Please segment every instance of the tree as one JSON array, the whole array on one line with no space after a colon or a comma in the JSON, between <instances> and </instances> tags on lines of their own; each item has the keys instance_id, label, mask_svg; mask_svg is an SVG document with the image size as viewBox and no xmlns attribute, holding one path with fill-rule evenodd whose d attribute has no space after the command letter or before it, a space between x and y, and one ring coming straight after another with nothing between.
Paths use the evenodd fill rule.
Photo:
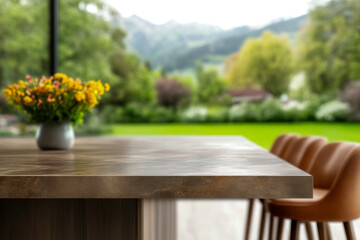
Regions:
<instances>
[{"instance_id":1,"label":"tree","mask_svg":"<svg viewBox=\"0 0 360 240\"><path fill-rule=\"evenodd\" d=\"M118 13L107 5L104 0L60 0L59 43L59 71L74 77L79 77L85 81L101 79L111 84L111 94L104 97L102 104L110 103L119 104L125 104L129 102L151 103L155 101L154 79L158 78L157 74L143 64L137 55L126 53L124 41L126 34L122 29L111 25L107 19L109 17L118 17ZM14 0L0 0L0 87L4 85L22 78L29 74L35 77L49 74L48 55L48 37L49 33L48 18L48 1L38 0L28 0L24 1Z\"/></svg>"},{"instance_id":2,"label":"tree","mask_svg":"<svg viewBox=\"0 0 360 240\"><path fill-rule=\"evenodd\" d=\"M125 34L120 28L112 28L109 23L105 20L105 16L110 15L116 15L116 12L111 9L106 5L104 0L60 0L60 20L59 24L60 30L59 38L60 72L64 72L71 76L76 76L85 80L96 79L102 79L108 82L115 82L117 77L113 74L109 60L113 53L124 49L124 41Z\"/></svg>"},{"instance_id":3,"label":"tree","mask_svg":"<svg viewBox=\"0 0 360 240\"><path fill-rule=\"evenodd\" d=\"M258 87L258 83L247 77L245 77L242 68L242 66L240 58L239 53L234 53L227 58L224 63L224 67L226 78L227 81L230 87L235 88L256 88Z\"/></svg>"},{"instance_id":4,"label":"tree","mask_svg":"<svg viewBox=\"0 0 360 240\"><path fill-rule=\"evenodd\" d=\"M292 63L292 54L290 44L286 36L277 36L268 31L263 33L260 38L252 39L247 40L241 49L236 63L230 71L229 77L231 82L236 83L244 87L257 85L267 90L275 95L279 95L287 91L292 71L293 64Z\"/></svg>"},{"instance_id":5,"label":"tree","mask_svg":"<svg viewBox=\"0 0 360 240\"><path fill-rule=\"evenodd\" d=\"M232 54L227 57L224 61L224 73L225 75L229 75L231 71L234 67L238 61L238 56L239 56L237 52L236 52Z\"/></svg>"},{"instance_id":6,"label":"tree","mask_svg":"<svg viewBox=\"0 0 360 240\"><path fill-rule=\"evenodd\" d=\"M26 74L30 74L40 76L48 73L48 1L36 0L21 1L15 0L0 0L0 87L23 78Z\"/></svg>"},{"instance_id":7,"label":"tree","mask_svg":"<svg viewBox=\"0 0 360 240\"><path fill-rule=\"evenodd\" d=\"M343 88L349 80L360 79L360 31L359 27L360 17L360 1L356 0L332 0L326 4L315 7L309 14L309 22L301 34L299 40L299 47L298 52L300 69L305 71L307 79L307 84L312 92L319 94L329 93L333 94L339 89Z\"/></svg>"},{"instance_id":8,"label":"tree","mask_svg":"<svg viewBox=\"0 0 360 240\"><path fill-rule=\"evenodd\" d=\"M176 80L174 79L160 78L156 83L156 87L158 103L163 106L167 107L171 107L174 108L180 105L185 99L189 97L190 94L190 90L185 86Z\"/></svg>"},{"instance_id":9,"label":"tree","mask_svg":"<svg viewBox=\"0 0 360 240\"><path fill-rule=\"evenodd\" d=\"M109 58L116 50L124 49L124 32L119 28L114 28L106 21L104 16L117 14L103 2L105 0L61 0L60 5L59 41L60 71L65 72L70 76L79 77L85 80L98 79L102 79L106 81L114 80L115 76L111 71ZM49 1L37 0L28 0L24 1L14 0L0 0L0 86L17 80L23 78L27 74L34 76L49 75L49 49L48 37L49 35ZM91 6L92 11L88 10Z\"/></svg>"},{"instance_id":10,"label":"tree","mask_svg":"<svg viewBox=\"0 0 360 240\"><path fill-rule=\"evenodd\" d=\"M155 103L156 95L154 87L155 79L160 75L156 72L150 71L141 61L137 55L133 54L129 54L123 51L119 51L111 57L110 63L112 71L116 74L118 78L112 84L111 93L111 97L110 102L113 104L117 104L124 105L132 102L145 103Z\"/></svg>"},{"instance_id":11,"label":"tree","mask_svg":"<svg viewBox=\"0 0 360 240\"><path fill-rule=\"evenodd\" d=\"M197 65L196 74L198 83L197 88L197 93L198 101L205 104L208 103L221 95L224 91L225 87L223 79L219 76L218 72L215 68L211 68L207 70L205 70L203 66L200 64Z\"/></svg>"}]
</instances>

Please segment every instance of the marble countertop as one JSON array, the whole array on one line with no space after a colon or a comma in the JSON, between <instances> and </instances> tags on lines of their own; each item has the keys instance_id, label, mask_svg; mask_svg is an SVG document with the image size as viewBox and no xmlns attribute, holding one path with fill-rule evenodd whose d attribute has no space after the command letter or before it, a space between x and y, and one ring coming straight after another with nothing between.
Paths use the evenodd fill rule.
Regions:
<instances>
[{"instance_id":1,"label":"marble countertop","mask_svg":"<svg viewBox=\"0 0 360 240\"><path fill-rule=\"evenodd\" d=\"M0 138L0 198L272 198L293 197L299 198L312 196L312 177L306 173L273 155L243 137L208 137L173 136L171 137L100 137L76 138L75 147L69 151L44 151L38 150L34 138Z\"/></svg>"}]
</instances>

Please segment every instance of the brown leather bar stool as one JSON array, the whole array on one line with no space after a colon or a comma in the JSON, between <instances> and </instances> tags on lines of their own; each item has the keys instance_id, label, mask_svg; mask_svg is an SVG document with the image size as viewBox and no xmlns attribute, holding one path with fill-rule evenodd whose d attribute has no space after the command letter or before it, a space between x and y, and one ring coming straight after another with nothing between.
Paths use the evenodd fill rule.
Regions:
<instances>
[{"instance_id":1,"label":"brown leather bar stool","mask_svg":"<svg viewBox=\"0 0 360 240\"><path fill-rule=\"evenodd\" d=\"M319 151L321 147L325 145L327 141L325 138L313 137L308 137L302 138L295 136L290 139L284 144L284 148L279 155L281 157L294 165L298 165L301 164L305 167L309 166L312 161L313 161L314 157ZM263 238L266 220L267 214L266 209L263 204L262 210L260 226L259 231L259 239L262 240ZM248 226L246 233L248 233L250 227L249 221L251 221L252 206L250 201L248 217L248 222L247 226ZM270 228L272 232L274 219L270 217ZM276 140L274 144L275 146L277 141ZM264 200L259 200L262 202Z\"/></svg>"},{"instance_id":2,"label":"brown leather bar stool","mask_svg":"<svg viewBox=\"0 0 360 240\"><path fill-rule=\"evenodd\" d=\"M285 160L297 167L301 166L303 171L307 171L309 166L310 166L321 149L327 142L326 138L320 137L305 137L301 138L298 138L291 142L288 148L284 152L282 156L284 160ZM262 209L263 213L261 219L260 228L259 239L263 239L263 236L266 218L267 212L266 206L264 204ZM269 234L269 239L271 240L272 238L274 222L274 217L270 215ZM307 233L311 238L312 233L309 227ZM283 224L282 220L280 219L278 224Z\"/></svg>"},{"instance_id":3,"label":"brown leather bar stool","mask_svg":"<svg viewBox=\"0 0 360 240\"><path fill-rule=\"evenodd\" d=\"M353 233L351 225L351 221L360 217L360 147L358 144L342 142L344 143L331 143L326 145L318 154L310 171L314 178L314 197L311 199L281 199L267 200L266 205L272 216L276 216L282 219L292 219L290 239L298 239L299 231L299 222L305 222L316 221L317 223L320 240L327 240L328 238L326 223L333 221L339 221L343 222L348 240L355 239ZM278 228L277 239L281 239L282 228Z\"/></svg>"},{"instance_id":4,"label":"brown leather bar stool","mask_svg":"<svg viewBox=\"0 0 360 240\"><path fill-rule=\"evenodd\" d=\"M289 146L290 142L294 139L300 138L295 134L282 134L277 137L273 143L270 152L278 156L281 156ZM255 199L249 199L249 204L248 209L246 226L245 233L245 240L248 240L250 235L250 231L252 218L254 202Z\"/></svg>"},{"instance_id":5,"label":"brown leather bar stool","mask_svg":"<svg viewBox=\"0 0 360 240\"><path fill-rule=\"evenodd\" d=\"M327 142L326 138L320 137L304 137L298 139L292 143L284 154L284 159L293 165L296 166L305 171L308 172L314 161L316 156L320 151L326 144ZM274 216L270 216L269 233L269 239L272 240L273 229L274 223ZM306 228L307 234L309 239L312 239L312 233L310 223L306 223ZM278 225L282 225L284 220L280 219L279 218Z\"/></svg>"}]
</instances>

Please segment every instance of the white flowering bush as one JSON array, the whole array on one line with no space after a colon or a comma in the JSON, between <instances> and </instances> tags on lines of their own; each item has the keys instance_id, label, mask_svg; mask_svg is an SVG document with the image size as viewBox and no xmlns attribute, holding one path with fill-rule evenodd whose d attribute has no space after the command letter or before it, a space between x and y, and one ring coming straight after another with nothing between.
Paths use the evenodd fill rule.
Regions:
<instances>
[{"instance_id":1,"label":"white flowering bush","mask_svg":"<svg viewBox=\"0 0 360 240\"><path fill-rule=\"evenodd\" d=\"M286 121L305 121L314 118L314 105L309 102L304 102L292 101L282 107L283 111L283 120Z\"/></svg>"},{"instance_id":2,"label":"white flowering bush","mask_svg":"<svg viewBox=\"0 0 360 240\"><path fill-rule=\"evenodd\" d=\"M261 103L259 107L260 120L263 121L271 122L272 121L282 121L283 119L283 111L281 101L280 101L277 99L268 99Z\"/></svg>"},{"instance_id":3,"label":"white flowering bush","mask_svg":"<svg viewBox=\"0 0 360 240\"><path fill-rule=\"evenodd\" d=\"M229 120L234 122L253 121L257 121L259 118L259 112L258 107L256 104L246 103L248 102L243 102L243 103L232 106L229 110Z\"/></svg>"},{"instance_id":4,"label":"white flowering bush","mask_svg":"<svg viewBox=\"0 0 360 240\"><path fill-rule=\"evenodd\" d=\"M315 115L316 119L320 121L342 121L347 119L350 113L350 109L349 104L335 100L326 103L320 106L317 111Z\"/></svg>"},{"instance_id":5,"label":"white flowering bush","mask_svg":"<svg viewBox=\"0 0 360 240\"><path fill-rule=\"evenodd\" d=\"M180 116L180 120L184 122L202 122L206 121L207 117L207 108L205 107L197 106L194 106L190 107L181 112Z\"/></svg>"}]
</instances>

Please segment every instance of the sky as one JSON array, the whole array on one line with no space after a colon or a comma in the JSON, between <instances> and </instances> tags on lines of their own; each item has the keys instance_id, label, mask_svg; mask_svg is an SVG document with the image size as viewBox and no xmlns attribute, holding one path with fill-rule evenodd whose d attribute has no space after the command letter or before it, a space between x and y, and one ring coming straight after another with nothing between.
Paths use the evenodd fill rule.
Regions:
<instances>
[{"instance_id":1,"label":"sky","mask_svg":"<svg viewBox=\"0 0 360 240\"><path fill-rule=\"evenodd\" d=\"M219 26L224 29L229 29L235 27L244 25L255 26L261 26L273 21L283 18L287 18L296 17L307 13L311 5L311 0L106 0L109 4L119 11L123 17L128 17L132 15L136 15L149 21L156 24L162 24L174 20L180 23L189 23L194 22Z\"/></svg>"}]
</instances>

